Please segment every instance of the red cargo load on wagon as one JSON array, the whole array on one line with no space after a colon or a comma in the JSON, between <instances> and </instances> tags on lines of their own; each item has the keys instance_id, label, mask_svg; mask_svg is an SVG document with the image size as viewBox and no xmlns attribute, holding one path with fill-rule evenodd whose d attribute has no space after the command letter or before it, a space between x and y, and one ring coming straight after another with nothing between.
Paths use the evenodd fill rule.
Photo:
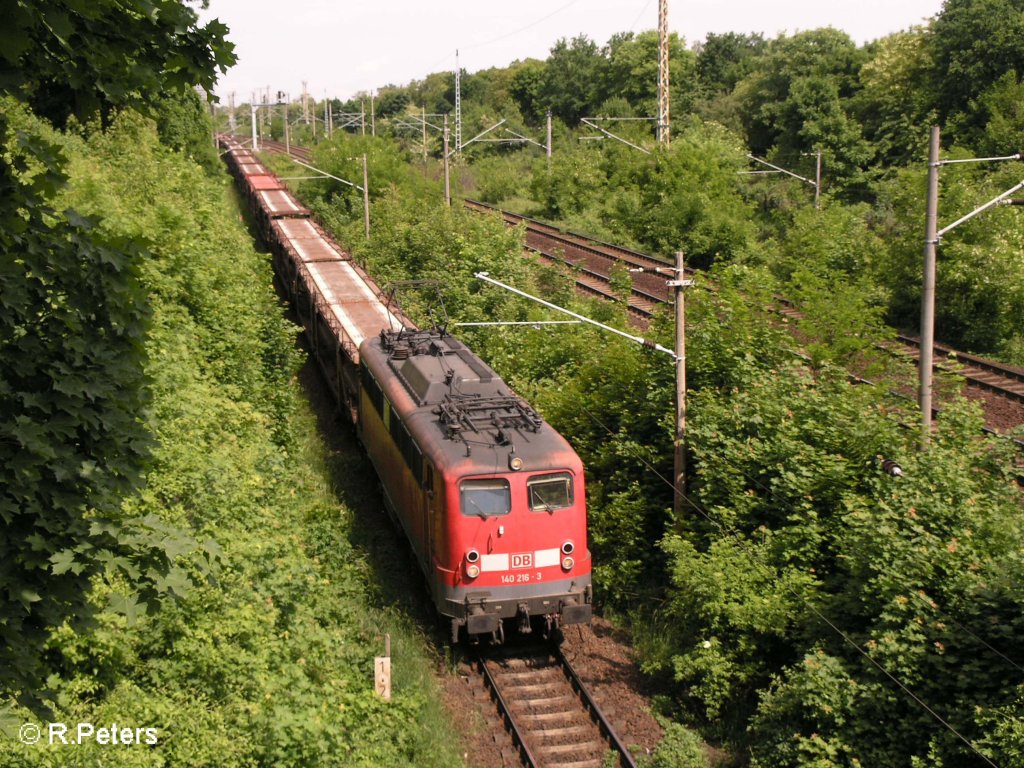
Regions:
<instances>
[{"instance_id":1,"label":"red cargo load on wagon","mask_svg":"<svg viewBox=\"0 0 1024 768\"><path fill-rule=\"evenodd\" d=\"M264 174L262 175L248 175L247 180L253 189L257 191L268 190L278 190L284 188L283 184L278 180L276 176Z\"/></svg>"}]
</instances>

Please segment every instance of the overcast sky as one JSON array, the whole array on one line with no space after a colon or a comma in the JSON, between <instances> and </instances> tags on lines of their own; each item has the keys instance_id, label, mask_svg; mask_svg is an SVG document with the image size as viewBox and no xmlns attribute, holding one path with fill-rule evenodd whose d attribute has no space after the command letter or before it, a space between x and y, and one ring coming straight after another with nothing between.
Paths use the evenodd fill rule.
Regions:
<instances>
[{"instance_id":1,"label":"overcast sky","mask_svg":"<svg viewBox=\"0 0 1024 768\"><path fill-rule=\"evenodd\" d=\"M233 90L242 103L256 87L299 94L305 79L312 96L346 98L390 84L404 84L436 71L453 70L458 49L460 66L469 73L530 57L545 58L556 39L584 34L602 46L614 33L657 29L658 0L284 0L211 0L209 10L200 12L203 19L218 18L230 28L229 38L236 46L239 63L222 78L216 92L224 99ZM669 0L669 26L690 44L703 40L709 32L761 32L767 36L829 26L844 30L860 44L923 22L940 11L943 0Z\"/></svg>"}]
</instances>

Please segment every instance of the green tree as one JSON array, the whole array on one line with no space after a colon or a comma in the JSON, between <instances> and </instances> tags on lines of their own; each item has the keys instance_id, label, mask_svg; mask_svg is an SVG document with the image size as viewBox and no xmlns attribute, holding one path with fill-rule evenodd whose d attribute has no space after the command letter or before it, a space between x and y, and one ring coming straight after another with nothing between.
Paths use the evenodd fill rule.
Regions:
<instances>
[{"instance_id":1,"label":"green tree","mask_svg":"<svg viewBox=\"0 0 1024 768\"><path fill-rule=\"evenodd\" d=\"M753 71L757 64L759 58L766 50L767 44L762 35L758 33L748 34L729 32L724 34L709 33L706 38L698 47L695 69L701 94L707 97L731 92L739 82Z\"/></svg>"},{"instance_id":2,"label":"green tree","mask_svg":"<svg viewBox=\"0 0 1024 768\"><path fill-rule=\"evenodd\" d=\"M947 130L958 142L974 148L976 152L989 156L1004 155L1017 152L1024 142L1024 86L1017 71L1008 71L975 99L971 100L968 112L974 116L974 120L965 115L951 118ZM980 127L972 129L972 123Z\"/></svg>"},{"instance_id":3,"label":"green tree","mask_svg":"<svg viewBox=\"0 0 1024 768\"><path fill-rule=\"evenodd\" d=\"M938 248L936 320L936 338L959 348L980 353L1004 353L1017 362L1024 323L1024 283L1019 279L1024 249L1024 227L1016 210L994 209L964 224L945 237ZM887 319L894 326L910 330L918 328L922 261L920 224L925 206L924 168L900 171L891 181L879 186L879 209L889 211L891 223L881 230L890 246L880 252L876 280L885 281L891 291ZM1011 167L992 175L953 166L941 174L941 208L942 222L954 221L1019 181L1019 169ZM952 157L964 157L965 151L950 152Z\"/></svg>"},{"instance_id":4,"label":"green tree","mask_svg":"<svg viewBox=\"0 0 1024 768\"><path fill-rule=\"evenodd\" d=\"M543 121L548 105L543 93L543 88L545 77L546 63L535 59L528 59L511 65L512 75L509 85L510 94L517 104L522 115L531 125L538 125Z\"/></svg>"},{"instance_id":5,"label":"green tree","mask_svg":"<svg viewBox=\"0 0 1024 768\"><path fill-rule=\"evenodd\" d=\"M592 114L598 105L604 101L607 63L596 43L581 34L571 40L559 39L552 48L544 69L544 80L541 93L546 106L559 118L570 126L576 125L582 117Z\"/></svg>"},{"instance_id":6,"label":"green tree","mask_svg":"<svg viewBox=\"0 0 1024 768\"><path fill-rule=\"evenodd\" d=\"M1019 80L1024 74L1024 2L1020 0L945 0L941 14L935 20L929 42L935 64L934 83L940 119L946 119L960 112L969 113L976 128L980 116L972 108L970 103L1008 72L1014 72Z\"/></svg>"},{"instance_id":7,"label":"green tree","mask_svg":"<svg viewBox=\"0 0 1024 768\"><path fill-rule=\"evenodd\" d=\"M156 121L158 132L163 143L174 150L183 152L210 172L220 172L223 166L211 141L212 125L207 109L206 103L193 89L180 94L171 94L164 97L157 106Z\"/></svg>"},{"instance_id":8,"label":"green tree","mask_svg":"<svg viewBox=\"0 0 1024 768\"><path fill-rule=\"evenodd\" d=\"M224 40L228 29L216 19L199 27L197 13L181 0L104 0L70 3L48 0L30 3L16 0L3 3L4 24L0 33L0 89L28 100L35 112L61 126L71 114L83 120L99 111L105 116L121 105L149 111L161 95L199 86L211 92L219 70L223 72L236 61L232 44Z\"/></svg>"},{"instance_id":9,"label":"green tree","mask_svg":"<svg viewBox=\"0 0 1024 768\"><path fill-rule=\"evenodd\" d=\"M850 114L850 100L859 87L859 72L866 56L845 33L826 28L780 37L771 41L756 70L738 84L736 93L743 111L743 118L748 142L754 154L776 159L783 165L794 166L800 154L822 150L830 181L842 187L861 181L860 172L872 157L870 146L864 141L859 123Z\"/></svg>"},{"instance_id":10,"label":"green tree","mask_svg":"<svg viewBox=\"0 0 1024 768\"><path fill-rule=\"evenodd\" d=\"M854 96L853 110L863 125L864 137L871 142L880 163L903 165L912 159L921 159L926 152L928 126L937 122L931 79L933 64L927 28L917 27L907 31L893 34L876 42L871 58L863 66L860 73L861 90Z\"/></svg>"},{"instance_id":11,"label":"green tree","mask_svg":"<svg viewBox=\"0 0 1024 768\"><path fill-rule=\"evenodd\" d=\"M634 152L634 164L614 176L613 186L634 185L638 190L636 197L622 196L616 197L617 213L635 239L659 253L670 254L682 248L690 264L705 267L720 259L729 260L746 253L753 243L754 230L751 221L751 212L739 192L737 172L745 166L742 147L736 136L713 124L704 124L695 119L686 124L676 126L671 149L642 159Z\"/></svg>"},{"instance_id":12,"label":"green tree","mask_svg":"<svg viewBox=\"0 0 1024 768\"><path fill-rule=\"evenodd\" d=\"M604 94L627 100L637 115L651 117L657 115L657 93L659 44L657 32L649 31L636 35L629 33L615 35L611 38L604 51L607 61L606 80L602 89ZM672 107L681 114L687 112L692 101L694 62L694 54L686 48L683 40L673 33L669 40L670 84L672 91Z\"/></svg>"},{"instance_id":13,"label":"green tree","mask_svg":"<svg viewBox=\"0 0 1024 768\"><path fill-rule=\"evenodd\" d=\"M383 118L393 117L404 112L410 100L408 93L403 89L392 86L386 86L379 91L375 104L375 111L376 117Z\"/></svg>"},{"instance_id":14,"label":"green tree","mask_svg":"<svg viewBox=\"0 0 1024 768\"><path fill-rule=\"evenodd\" d=\"M142 363L148 312L139 278L141 251L136 243L102 235L96 221L71 212L61 216L46 204L66 181L59 152L54 144L19 133L17 140L7 136L6 152L19 176L8 176L0 190L6 207L0 210L0 284L4 300L0 309L0 531L0 591L6 596L0 609L0 690L31 690L43 679L42 655L48 633L66 619L85 620L89 614L84 595L103 558L120 555L117 507L121 496L137 484L148 452L148 435L139 418L147 399ZM30 165L43 162L43 171L25 181Z\"/></svg>"},{"instance_id":15,"label":"green tree","mask_svg":"<svg viewBox=\"0 0 1024 768\"><path fill-rule=\"evenodd\" d=\"M25 697L41 695L46 637L66 620L82 624L93 612L85 593L93 576L106 568L119 569L145 600L188 583L174 564L175 554L191 548L158 522L122 518L118 499L138 482L147 456L147 432L140 419L147 399L141 343L149 317L138 274L147 255L145 242L108 234L96 219L54 209L54 200L67 181L58 141L32 125L12 100L19 99L60 125L73 115L83 119L127 107L154 113L168 94L181 94L195 85L212 88L217 70L235 62L218 21L199 28L194 10L174 0L109 0L91 3L5 2L0 40L0 211L0 280L4 297L0 314L0 515L0 587L6 599L0 617L0 689L19 690ZM138 596L121 604L128 613L136 611Z\"/></svg>"}]
</instances>

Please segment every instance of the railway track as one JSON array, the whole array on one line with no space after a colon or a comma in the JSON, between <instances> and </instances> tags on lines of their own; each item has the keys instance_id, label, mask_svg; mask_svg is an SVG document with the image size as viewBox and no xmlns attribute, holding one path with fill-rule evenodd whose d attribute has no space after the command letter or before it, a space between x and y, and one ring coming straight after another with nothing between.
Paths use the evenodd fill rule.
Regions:
<instances>
[{"instance_id":1,"label":"railway track","mask_svg":"<svg viewBox=\"0 0 1024 768\"><path fill-rule=\"evenodd\" d=\"M651 318L657 306L670 301L664 277L654 274L654 269L672 267L668 262L649 255L563 231L551 225L504 211L479 201L465 200L466 206L472 210L492 212L498 211L509 225L525 224L526 228L526 247L539 254L545 261L567 264L577 271L577 285L587 293L609 299L619 299L611 289L610 276L612 266L623 264L632 269L642 268L649 271L633 274L633 291L629 299L629 312L644 323ZM968 385L1024 405L1024 370L958 351L938 343L934 347L935 370L949 372L954 371L965 379ZM886 351L905 357L916 365L920 357L920 344L918 339L903 334L885 346ZM779 313L798 320L800 313L791 303L780 299Z\"/></svg>"},{"instance_id":2,"label":"railway track","mask_svg":"<svg viewBox=\"0 0 1024 768\"><path fill-rule=\"evenodd\" d=\"M475 667L523 764L529 768L600 768L611 765L627 768L635 768L635 761L559 647L543 646L515 652L504 650L479 653L475 660Z\"/></svg>"},{"instance_id":3,"label":"railway track","mask_svg":"<svg viewBox=\"0 0 1024 768\"><path fill-rule=\"evenodd\" d=\"M283 142L263 139L260 143L261 147L269 151L281 154L289 154L308 163L311 160L312 154L310 149L292 144L288 146Z\"/></svg>"},{"instance_id":4,"label":"railway track","mask_svg":"<svg viewBox=\"0 0 1024 768\"><path fill-rule=\"evenodd\" d=\"M549 224L508 212L499 211L510 226L525 224L527 229L526 248L540 256L543 262L566 265L574 270L579 288L591 295L610 300L620 300L611 287L610 274L613 267L620 265L645 271L632 274L632 287L628 302L629 313L639 325L645 326L653 316L657 306L669 302L669 297L664 278L657 275L656 270L672 269L673 265L661 259L629 249L563 231ZM491 212L500 210L487 204L467 199L463 203L472 210Z\"/></svg>"}]
</instances>

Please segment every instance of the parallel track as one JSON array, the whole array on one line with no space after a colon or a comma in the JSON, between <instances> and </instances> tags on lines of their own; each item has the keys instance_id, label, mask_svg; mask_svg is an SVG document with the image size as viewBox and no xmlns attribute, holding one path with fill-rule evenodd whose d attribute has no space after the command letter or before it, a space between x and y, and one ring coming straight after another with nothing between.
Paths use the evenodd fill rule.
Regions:
<instances>
[{"instance_id":1,"label":"parallel track","mask_svg":"<svg viewBox=\"0 0 1024 768\"><path fill-rule=\"evenodd\" d=\"M605 764L605 755L610 751L618 757L615 764L624 768L636 768L635 761L569 662L559 648L545 646L514 655L507 652L477 655L476 666L523 763L528 768L602 768Z\"/></svg>"},{"instance_id":2,"label":"parallel track","mask_svg":"<svg viewBox=\"0 0 1024 768\"><path fill-rule=\"evenodd\" d=\"M617 298L610 289L610 270L616 263L647 270L671 267L666 261L648 255L563 231L551 225L504 211L479 201L465 200L465 205L474 211L500 212L506 222L513 226L523 224L526 228L526 247L548 260L567 264L578 270L577 283L581 289L591 294L611 299ZM955 358L955 371L965 379L969 385L1024 404L1024 370L954 350L938 343L934 347L935 369L942 371L954 370L954 366L945 361ZM634 290L629 302L630 313L643 320L649 320L656 306L670 301L664 278L645 272L633 274ZM886 350L906 357L916 364L920 356L920 344L917 338L901 335ZM780 313L797 319L800 313L788 302L780 300Z\"/></svg>"},{"instance_id":3,"label":"parallel track","mask_svg":"<svg viewBox=\"0 0 1024 768\"><path fill-rule=\"evenodd\" d=\"M284 142L263 139L260 143L261 148L280 154L288 154L288 149L290 149L290 154L306 162L311 161L311 150L303 147L292 144L287 148Z\"/></svg>"}]
</instances>

